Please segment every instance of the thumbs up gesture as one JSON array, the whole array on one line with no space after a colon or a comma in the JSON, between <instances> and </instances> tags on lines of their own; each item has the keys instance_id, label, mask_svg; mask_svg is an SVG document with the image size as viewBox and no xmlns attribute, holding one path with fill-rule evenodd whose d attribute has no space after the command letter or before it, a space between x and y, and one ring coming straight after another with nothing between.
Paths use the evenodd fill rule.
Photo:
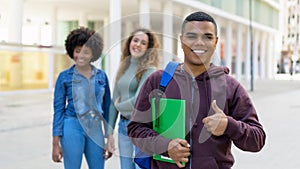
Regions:
<instances>
[{"instance_id":1,"label":"thumbs up gesture","mask_svg":"<svg viewBox=\"0 0 300 169\"><path fill-rule=\"evenodd\" d=\"M215 114L206 117L201 121L204 123L204 127L210 132L214 135L217 136L223 135L227 127L228 121L228 119L224 112L217 106L216 101L217 100L213 100L212 104L211 105L212 108L215 113Z\"/></svg>"}]
</instances>

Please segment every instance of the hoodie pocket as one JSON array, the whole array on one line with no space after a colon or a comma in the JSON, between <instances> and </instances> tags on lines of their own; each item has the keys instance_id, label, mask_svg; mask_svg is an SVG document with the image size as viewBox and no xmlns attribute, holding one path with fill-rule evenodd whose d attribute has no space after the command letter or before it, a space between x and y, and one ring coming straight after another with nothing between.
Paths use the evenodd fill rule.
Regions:
<instances>
[{"instance_id":1,"label":"hoodie pocket","mask_svg":"<svg viewBox=\"0 0 300 169\"><path fill-rule=\"evenodd\" d=\"M218 165L214 157L210 156L206 157L198 157L196 158L194 157L192 165L193 165L192 169L219 169Z\"/></svg>"}]
</instances>

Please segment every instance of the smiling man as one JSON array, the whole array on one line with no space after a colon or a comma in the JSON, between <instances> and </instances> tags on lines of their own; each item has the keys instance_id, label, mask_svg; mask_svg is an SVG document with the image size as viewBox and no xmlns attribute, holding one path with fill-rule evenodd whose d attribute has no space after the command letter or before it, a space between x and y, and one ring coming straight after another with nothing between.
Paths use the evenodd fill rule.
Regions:
<instances>
[{"instance_id":1,"label":"smiling man","mask_svg":"<svg viewBox=\"0 0 300 169\"><path fill-rule=\"evenodd\" d=\"M234 160L231 150L232 142L237 147L245 151L256 152L261 150L265 143L266 136L262 126L259 121L255 108L251 100L246 91L239 82L229 75L229 69L222 66L215 66L211 62L218 41L217 32L217 25L211 16L203 12L195 12L186 17L182 25L182 29L180 38L182 48L184 52L184 62L179 65L176 70L163 95L164 98L168 98L185 100L186 124L185 130L186 134L185 139L169 139L160 135L152 129L151 105L150 101L155 95L159 87L162 71L156 71L146 80L140 92L135 105L135 110L132 117L131 122L128 126L128 133L133 143L143 151L149 154L160 154L168 157L174 160L175 164L155 160L151 159L151 169L165 168L172 169L178 168L201 169L229 169L234 165ZM181 164L185 161L185 166Z\"/></svg>"}]
</instances>

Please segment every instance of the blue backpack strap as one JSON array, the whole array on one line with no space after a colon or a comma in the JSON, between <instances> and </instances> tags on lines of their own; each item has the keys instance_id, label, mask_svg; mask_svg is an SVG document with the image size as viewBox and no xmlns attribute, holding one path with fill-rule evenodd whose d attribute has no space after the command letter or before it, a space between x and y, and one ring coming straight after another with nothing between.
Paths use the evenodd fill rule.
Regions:
<instances>
[{"instance_id":1,"label":"blue backpack strap","mask_svg":"<svg viewBox=\"0 0 300 169\"><path fill-rule=\"evenodd\" d=\"M171 62L168 63L165 69L162 74L160 82L160 84L158 92L156 96L155 103L155 125L156 127L159 126L159 105L160 99L165 91L166 87L170 81L173 77L174 73L175 72L177 67L179 63L171 61Z\"/></svg>"},{"instance_id":2,"label":"blue backpack strap","mask_svg":"<svg viewBox=\"0 0 300 169\"><path fill-rule=\"evenodd\" d=\"M179 63L175 62L169 62L164 70L160 81L160 85L159 90L160 90L157 95L155 102L156 115L155 122L156 120L155 126L159 125L158 120L159 99L162 97L163 92L164 92L166 87L172 78L177 67ZM152 157L146 154L137 148L136 148L134 161L140 168L145 169L151 169L151 161Z\"/></svg>"},{"instance_id":3,"label":"blue backpack strap","mask_svg":"<svg viewBox=\"0 0 300 169\"><path fill-rule=\"evenodd\" d=\"M159 89L164 92L166 87L172 78L177 67L179 63L178 62L174 62L172 61L168 63L164 71L163 72L160 82L160 87Z\"/></svg>"}]
</instances>

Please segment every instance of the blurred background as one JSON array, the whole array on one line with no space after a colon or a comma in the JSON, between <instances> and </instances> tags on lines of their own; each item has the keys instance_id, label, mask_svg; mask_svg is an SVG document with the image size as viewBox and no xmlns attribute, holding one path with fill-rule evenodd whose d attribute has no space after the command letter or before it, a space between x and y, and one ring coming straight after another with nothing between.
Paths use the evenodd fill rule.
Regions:
<instances>
[{"instance_id":1,"label":"blurred background","mask_svg":"<svg viewBox=\"0 0 300 169\"><path fill-rule=\"evenodd\" d=\"M219 41L214 60L214 64L227 65L231 69L231 73L237 80L262 79L274 79L279 74L296 74L300 72L299 53L300 46L299 41L300 24L299 17L300 5L299 0L167 0L84 0L0 0L0 94L4 94L19 91L48 91L52 90L59 72L69 67L73 62L65 56L64 41L69 31L80 26L85 26L96 30L105 38L105 49L103 53L103 57L93 64L107 71L113 86L113 81L121 53L122 42L136 27L148 27L158 34L162 45L163 58L161 62L161 68L170 60L182 60L183 56L178 38L181 24L185 16L194 11L201 10L214 16L218 24L218 31Z\"/></svg>"},{"instance_id":2,"label":"blurred background","mask_svg":"<svg viewBox=\"0 0 300 169\"><path fill-rule=\"evenodd\" d=\"M157 34L161 43L161 69L170 60L182 61L183 55L179 40L181 23L186 16L192 12L200 10L207 12L215 18L218 25L218 32L219 40L213 61L216 65L225 65L229 67L232 75L249 90L254 91L249 93L258 111L261 120L267 133L267 140L266 147L260 152L255 154L241 151L233 147L233 152L236 158L235 169L272 169L276 168L297 169L300 165L298 154L300 150L296 140L300 139L298 135L300 129L299 125L300 111L300 66L299 59L300 45L299 41L300 27L300 0L0 0L0 149L0 168L10 169L63 168L62 164L56 164L51 161L51 138L53 89L59 72L70 67L73 63L66 54L64 47L64 42L68 33L79 26L84 26L94 29L104 37L104 49L101 59L93 63L97 67L106 71L109 77L112 89L121 54L123 42L134 29L140 27L150 28ZM106 164L106 168L119 168L118 151ZM84 163L83 168L88 168Z\"/></svg>"}]
</instances>

